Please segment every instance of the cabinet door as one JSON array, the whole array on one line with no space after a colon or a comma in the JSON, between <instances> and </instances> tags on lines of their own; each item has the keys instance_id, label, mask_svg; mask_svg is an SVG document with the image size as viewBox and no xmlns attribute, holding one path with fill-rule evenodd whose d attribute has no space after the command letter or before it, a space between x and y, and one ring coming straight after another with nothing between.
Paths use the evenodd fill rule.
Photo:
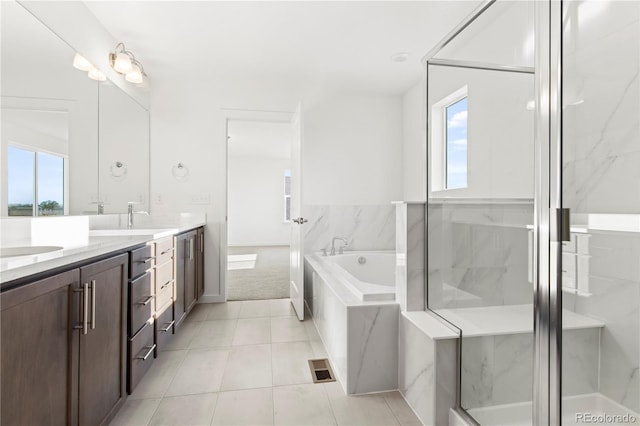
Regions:
<instances>
[{"instance_id":1,"label":"cabinet door","mask_svg":"<svg viewBox=\"0 0 640 426\"><path fill-rule=\"evenodd\" d=\"M196 285L196 244L197 234L195 230L188 233L187 246L188 251L185 260L185 310L188 314L195 304L197 292Z\"/></svg>"},{"instance_id":2,"label":"cabinet door","mask_svg":"<svg viewBox=\"0 0 640 426\"><path fill-rule=\"evenodd\" d=\"M1 423L5 425L77 424L77 407L74 395L77 395L77 355L79 331L73 328L79 321L79 293L74 292L78 287L78 269L48 278L2 293L1 302Z\"/></svg>"},{"instance_id":3,"label":"cabinet door","mask_svg":"<svg viewBox=\"0 0 640 426\"><path fill-rule=\"evenodd\" d=\"M197 241L196 272L196 276L197 298L200 299L204 293L204 228L199 228L197 232Z\"/></svg>"},{"instance_id":4,"label":"cabinet door","mask_svg":"<svg viewBox=\"0 0 640 426\"><path fill-rule=\"evenodd\" d=\"M185 315L185 274L186 258L188 254L187 241L188 237L185 233L180 235L176 236L175 247L176 252L175 261L175 278L176 290L174 302L174 318L177 326L180 325Z\"/></svg>"},{"instance_id":5,"label":"cabinet door","mask_svg":"<svg viewBox=\"0 0 640 426\"><path fill-rule=\"evenodd\" d=\"M127 297L128 255L124 254L80 268L80 284L89 291L88 329L86 334L81 334L79 356L79 425L94 425L106 423L113 417L126 397L126 349L127 339L126 330L127 316L126 307Z\"/></svg>"}]
</instances>

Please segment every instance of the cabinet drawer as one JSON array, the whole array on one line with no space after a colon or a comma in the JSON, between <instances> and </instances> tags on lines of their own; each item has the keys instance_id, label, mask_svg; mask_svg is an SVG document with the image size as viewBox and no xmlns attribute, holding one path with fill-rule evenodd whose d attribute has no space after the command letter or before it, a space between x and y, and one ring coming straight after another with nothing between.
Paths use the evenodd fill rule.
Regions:
<instances>
[{"instance_id":1,"label":"cabinet drawer","mask_svg":"<svg viewBox=\"0 0 640 426\"><path fill-rule=\"evenodd\" d=\"M155 276L155 280L156 310L158 310L169 302L173 295L173 288L174 284L173 275L173 263L170 262L156 267Z\"/></svg>"},{"instance_id":2,"label":"cabinet drawer","mask_svg":"<svg viewBox=\"0 0 640 426\"><path fill-rule=\"evenodd\" d=\"M164 239L159 240L155 242L156 247L155 251L156 255L156 265L160 265L164 263L169 262L173 257L174 248L173 245L173 237L169 237Z\"/></svg>"},{"instance_id":3,"label":"cabinet drawer","mask_svg":"<svg viewBox=\"0 0 640 426\"><path fill-rule=\"evenodd\" d=\"M157 350L160 351L164 350L173 338L174 334L174 326L173 309L171 305L168 305L167 309L164 310L157 318L155 322L156 330L156 340Z\"/></svg>"},{"instance_id":4,"label":"cabinet drawer","mask_svg":"<svg viewBox=\"0 0 640 426\"><path fill-rule=\"evenodd\" d=\"M152 315L152 310L154 306L153 301L154 297L151 290L151 274L148 272L143 275L133 280L129 284L129 298L130 304L129 327L129 335L135 334Z\"/></svg>"},{"instance_id":5,"label":"cabinet drawer","mask_svg":"<svg viewBox=\"0 0 640 426\"><path fill-rule=\"evenodd\" d=\"M127 389L130 394L133 391L139 382L155 360L153 354L155 350L153 327L151 323L147 322L143 328L134 336L129 341L129 376L127 381L128 385Z\"/></svg>"},{"instance_id":6,"label":"cabinet drawer","mask_svg":"<svg viewBox=\"0 0 640 426\"><path fill-rule=\"evenodd\" d=\"M144 273L155 265L151 246L146 246L141 248L131 251L130 262L130 277L135 278L140 275Z\"/></svg>"}]
</instances>

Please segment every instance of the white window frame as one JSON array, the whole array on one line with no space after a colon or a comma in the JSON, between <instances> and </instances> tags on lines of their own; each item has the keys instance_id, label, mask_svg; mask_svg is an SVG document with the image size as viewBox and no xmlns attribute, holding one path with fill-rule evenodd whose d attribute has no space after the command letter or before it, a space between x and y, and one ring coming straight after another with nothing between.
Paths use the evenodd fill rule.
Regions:
<instances>
[{"instance_id":1,"label":"white window frame","mask_svg":"<svg viewBox=\"0 0 640 426\"><path fill-rule=\"evenodd\" d=\"M33 192L34 198L32 212L32 217L38 217L38 157L37 153L43 153L63 158L63 215L69 215L69 156L55 152L12 141L9 141L7 145L7 171L9 165L8 152L8 148L11 147L34 153L34 173ZM9 211L8 198L7 201L7 210L4 215L9 216ZM7 185L9 184L7 175ZM7 197L8 195L8 186L7 188Z\"/></svg>"},{"instance_id":2,"label":"white window frame","mask_svg":"<svg viewBox=\"0 0 640 426\"><path fill-rule=\"evenodd\" d=\"M465 98L468 98L468 86L465 85L443 98L432 106L431 111L432 116L431 143L431 155L430 159L431 173L431 192L452 191L456 191L463 190L469 187L468 174L468 151L467 154L467 186L462 188L447 188L447 108ZM467 123L467 132L468 130L468 121Z\"/></svg>"}]
</instances>

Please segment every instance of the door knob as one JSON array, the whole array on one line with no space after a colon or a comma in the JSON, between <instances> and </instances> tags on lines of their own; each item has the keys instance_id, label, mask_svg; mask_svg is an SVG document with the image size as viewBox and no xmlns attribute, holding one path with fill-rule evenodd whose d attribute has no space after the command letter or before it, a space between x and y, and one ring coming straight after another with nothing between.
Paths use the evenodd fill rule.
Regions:
<instances>
[{"instance_id":1,"label":"door knob","mask_svg":"<svg viewBox=\"0 0 640 426\"><path fill-rule=\"evenodd\" d=\"M308 220L301 217L298 218L294 219L293 218L293 222L297 224L301 224L309 222L308 221Z\"/></svg>"}]
</instances>

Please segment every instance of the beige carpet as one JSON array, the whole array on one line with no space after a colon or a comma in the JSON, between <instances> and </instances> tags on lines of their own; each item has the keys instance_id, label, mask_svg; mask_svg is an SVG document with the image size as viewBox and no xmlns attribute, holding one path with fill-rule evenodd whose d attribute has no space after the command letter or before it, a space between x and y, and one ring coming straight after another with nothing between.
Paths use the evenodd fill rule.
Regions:
<instances>
[{"instance_id":1,"label":"beige carpet","mask_svg":"<svg viewBox=\"0 0 640 426\"><path fill-rule=\"evenodd\" d=\"M230 262L231 269L227 268L227 299L231 301L236 300L256 300L289 298L289 246L253 246L251 247L228 247L228 255L234 256L256 254L255 267L234 269L234 262ZM237 257L238 260L243 258Z\"/></svg>"}]
</instances>

